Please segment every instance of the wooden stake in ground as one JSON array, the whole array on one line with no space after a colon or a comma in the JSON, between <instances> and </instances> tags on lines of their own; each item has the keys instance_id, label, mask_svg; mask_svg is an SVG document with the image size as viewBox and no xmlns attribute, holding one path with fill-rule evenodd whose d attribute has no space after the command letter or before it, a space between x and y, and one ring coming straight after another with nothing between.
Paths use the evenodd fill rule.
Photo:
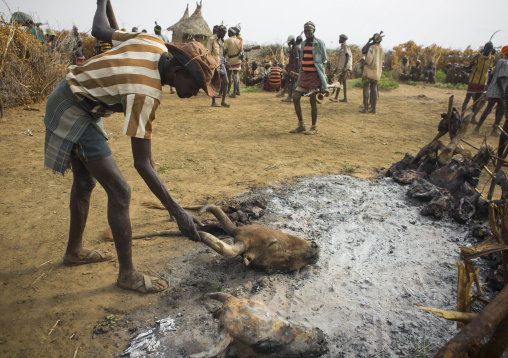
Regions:
<instances>
[{"instance_id":1,"label":"wooden stake in ground","mask_svg":"<svg viewBox=\"0 0 508 358\"><path fill-rule=\"evenodd\" d=\"M443 151L438 158L438 163L442 166L448 165L451 161L455 150L464 136L466 135L468 125L469 125L472 115L471 114L465 117L456 135L452 139L450 143ZM449 133L451 127L449 121Z\"/></svg>"}]
</instances>

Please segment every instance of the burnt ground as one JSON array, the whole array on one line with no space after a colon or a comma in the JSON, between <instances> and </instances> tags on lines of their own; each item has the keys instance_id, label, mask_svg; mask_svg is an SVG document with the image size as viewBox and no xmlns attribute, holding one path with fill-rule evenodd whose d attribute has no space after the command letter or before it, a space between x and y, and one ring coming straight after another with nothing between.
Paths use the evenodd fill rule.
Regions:
<instances>
[{"instance_id":1,"label":"burnt ground","mask_svg":"<svg viewBox=\"0 0 508 358\"><path fill-rule=\"evenodd\" d=\"M324 251L318 264L292 274L267 276L244 267L239 259L224 260L202 245L180 237L135 241L133 251L136 268L170 278L171 288L157 295L143 295L119 289L116 285L117 261L78 267L62 266L69 221L68 202L72 177L69 173L62 177L43 169L44 103L31 106L41 111L8 110L0 125L0 175L1 179L0 252L0 355L22 357L99 357L120 355L138 333L154 326L156 321L168 317L175 320L176 331L167 332L163 347L183 353L197 352L215 340L216 326L209 313L218 303L203 298L203 293L220 290L262 300L279 314L297 322L320 327L331 337L330 352L347 356L359 348L380 354L400 356L429 337L438 347L457 331L451 323L443 322L412 306L413 302L444 308L454 308L458 248L468 242L469 229L446 220L436 222L418 215L418 208L405 201L405 188L385 181L374 185L380 170L403 158L406 152L414 154L436 135L441 113L445 111L451 94L461 103L466 92L405 85L391 92L381 92L377 115L360 115L361 90L349 90L350 103L326 103L319 108L318 136L291 135L287 132L297 125L293 108L270 93L245 93L233 100L229 109L209 107L210 100L202 94L190 99L178 99L166 89L154 127L153 150L159 173L176 200L183 205L217 203L244 193L264 193L269 200L269 211L263 219L263 224L319 241ZM176 227L165 212L145 208L142 201L155 199L133 168L129 140L121 134L122 115L114 115L105 121L115 159L132 189L131 216L134 234ZM85 247L114 252L113 244L100 238L107 226L105 192L99 187L94 191L85 237ZM487 137L493 120L490 116L482 128L490 145L496 147L497 138ZM468 134L467 141L479 147L485 137ZM363 181L333 176L347 172ZM310 108L304 102L303 111L308 125ZM482 175L479 188L482 192L488 177ZM323 177L313 183L298 178ZM332 186L343 190L331 195ZM300 200L304 195L310 199L304 205ZM378 202L388 209L381 214Z\"/></svg>"}]
</instances>

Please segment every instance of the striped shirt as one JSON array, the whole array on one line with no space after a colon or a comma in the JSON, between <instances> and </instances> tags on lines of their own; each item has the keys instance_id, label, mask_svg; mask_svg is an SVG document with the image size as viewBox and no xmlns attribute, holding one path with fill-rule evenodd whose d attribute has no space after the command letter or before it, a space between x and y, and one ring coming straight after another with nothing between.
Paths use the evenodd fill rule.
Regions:
<instances>
[{"instance_id":1,"label":"striped shirt","mask_svg":"<svg viewBox=\"0 0 508 358\"><path fill-rule=\"evenodd\" d=\"M110 51L112 47L110 43L104 41L100 41L99 39L99 54Z\"/></svg>"},{"instance_id":2,"label":"striped shirt","mask_svg":"<svg viewBox=\"0 0 508 358\"><path fill-rule=\"evenodd\" d=\"M271 69L270 73L269 82L271 87L280 87L281 85L282 74L282 70L281 68L277 66L273 66Z\"/></svg>"},{"instance_id":3,"label":"striped shirt","mask_svg":"<svg viewBox=\"0 0 508 358\"><path fill-rule=\"evenodd\" d=\"M472 62L472 71L469 78L469 83L480 85L485 85L487 80L489 68L490 70L495 56L491 55L488 57L481 55L477 56Z\"/></svg>"},{"instance_id":4,"label":"striped shirt","mask_svg":"<svg viewBox=\"0 0 508 358\"><path fill-rule=\"evenodd\" d=\"M315 67L312 49L313 45L313 40L311 41L307 41L304 47L303 53L302 64L302 71L307 72L313 72L317 71L316 67Z\"/></svg>"},{"instance_id":5,"label":"striped shirt","mask_svg":"<svg viewBox=\"0 0 508 358\"><path fill-rule=\"evenodd\" d=\"M155 36L142 33L130 33L115 31L112 38L113 49L98 56L93 57L80 66L70 66L67 71L66 81L78 101L87 111L102 117L108 116L115 112L123 112L125 116L123 133L132 137L151 139L152 123L155 117L155 112L159 105L162 97L162 84L158 68L160 58L167 50L163 41Z\"/></svg>"}]
</instances>

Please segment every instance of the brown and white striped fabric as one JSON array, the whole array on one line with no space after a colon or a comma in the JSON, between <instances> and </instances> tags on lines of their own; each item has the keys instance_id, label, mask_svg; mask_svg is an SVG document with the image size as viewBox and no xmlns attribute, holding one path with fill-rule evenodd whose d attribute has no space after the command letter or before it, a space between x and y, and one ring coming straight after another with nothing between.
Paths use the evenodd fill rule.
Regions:
<instances>
[{"instance_id":1,"label":"brown and white striped fabric","mask_svg":"<svg viewBox=\"0 0 508 358\"><path fill-rule=\"evenodd\" d=\"M115 31L112 38L113 46L112 50L89 59L82 66L69 66L66 80L68 85L80 104L89 112L102 117L108 116L114 112L124 112L125 118L123 133L129 136L147 139L151 138L152 128L152 122L155 118L155 112L159 105L162 97L162 85L158 67L161 56L168 51L162 40L156 36L143 33L128 33Z\"/></svg>"}]
</instances>

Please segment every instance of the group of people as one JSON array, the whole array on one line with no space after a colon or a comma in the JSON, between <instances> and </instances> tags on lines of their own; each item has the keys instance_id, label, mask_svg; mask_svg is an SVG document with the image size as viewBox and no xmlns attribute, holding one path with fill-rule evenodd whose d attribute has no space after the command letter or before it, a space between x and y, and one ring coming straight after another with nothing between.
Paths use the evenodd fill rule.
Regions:
<instances>
[{"instance_id":1,"label":"group of people","mask_svg":"<svg viewBox=\"0 0 508 358\"><path fill-rule=\"evenodd\" d=\"M113 258L112 254L83 248L83 235L89 211L91 194L98 181L105 190L108 197L107 215L113 236L119 265L118 287L143 293L158 292L167 288L167 281L140 273L134 267L132 260L132 233L129 215L130 190L117 165L108 144L102 121L114 112L124 112L123 134L130 136L134 166L149 188L174 218L182 234L195 241L202 241L196 227L203 225L198 219L183 209L172 197L151 162L151 147L152 125L162 97L162 86L167 85L173 87L180 98L195 96L201 88L215 102L215 97L221 92L221 106L229 107L225 100L229 87L228 69L233 82L232 99L239 94L239 73L243 48L239 26L228 29L222 25L214 26L214 35L209 39L206 47L197 41L186 43L170 43L159 34L153 35L115 30L110 27L106 15L107 0L98 0L91 34L100 41L111 44L112 48L82 64L71 65L64 80L60 82L48 99L44 121L46 127L44 165L62 176L70 167L73 177L70 199L70 226L67 247L63 260L65 265L77 265L107 261ZM291 76L287 85L289 96L285 101L292 99L299 125L290 133L317 134L317 95L329 90L324 67L327 59L325 43L315 36L316 25L310 21L304 24L304 39L287 38L290 45L290 60L286 70L297 75ZM363 112L376 113L377 85L381 75L383 54L381 33L376 33L363 48ZM502 51L505 57L495 66L487 94L489 103L501 105L508 79L508 45ZM464 107L470 98L478 102L478 93L485 90L485 68L492 64L488 46L483 54L473 60L470 86ZM341 35L337 71L339 84L334 87L345 89L342 102L347 102L346 80L352 67L351 54L347 47L347 35ZM301 96L310 97L312 125L307 132L301 107ZM129 70L125 71L125 61L129 62ZM107 66L108 71L96 71ZM227 31L230 38L224 40Z\"/></svg>"},{"instance_id":2,"label":"group of people","mask_svg":"<svg viewBox=\"0 0 508 358\"><path fill-rule=\"evenodd\" d=\"M108 261L114 257L108 253L84 248L82 244L92 192L98 181L105 190L108 197L107 215L113 236L119 264L118 286L144 293L161 291L168 287L163 279L142 274L135 269L132 260L132 233L129 215L130 189L117 166L107 142L102 120L115 112L123 112L125 116L123 134L130 136L134 166L149 188L175 219L182 234L197 242L201 240L196 228L203 224L182 208L171 196L151 162L151 146L152 124L161 101L163 84L174 87L180 99L195 96L201 89L214 100L221 90L222 106L227 106L225 95L228 91L228 69L233 80L232 99L239 93L239 73L243 48L239 26L229 29L229 38L224 41L226 29L223 25L217 25L206 47L197 41L182 44L168 42L159 35L116 30L109 27L106 12L107 0L98 0L91 34L100 41L111 44L111 48L83 63L70 65L64 78L52 92L48 99L44 121L46 127L44 165L62 176L68 169L72 169L73 181L70 196L70 226L67 247L63 260L65 265L77 265ZM327 60L325 43L314 36L315 24L309 21L304 26L305 37L299 49L295 51L289 69L299 75L294 79L295 89L290 89L299 124L293 133L317 134L316 94L327 90L324 64ZM306 131L299 101L303 95L310 96L312 107L312 126ZM367 65L375 53L380 41L378 37L367 52ZM125 72L125 61L129 62L129 70ZM109 71L97 71L106 65ZM365 78L374 83L375 78ZM141 57L144 61L132 61ZM109 87L104 91L105 83Z\"/></svg>"},{"instance_id":3,"label":"group of people","mask_svg":"<svg viewBox=\"0 0 508 358\"><path fill-rule=\"evenodd\" d=\"M415 64L409 67L409 60L407 56L403 56L401 61L402 73L398 77L400 82L408 81L410 80L416 82L424 82L434 84L436 83L436 79L435 75L436 71L436 68L432 59L423 68L421 60L416 60Z\"/></svg>"},{"instance_id":4,"label":"group of people","mask_svg":"<svg viewBox=\"0 0 508 358\"><path fill-rule=\"evenodd\" d=\"M240 72L242 68L242 62L244 54L243 41L240 34L241 28L239 24L228 29L222 24L213 26L212 36L207 40L206 47L215 60L216 64L216 68L220 76L221 82L220 90L218 95L212 97L212 107L231 107L225 100L227 95L231 98L235 98L240 95ZM220 105L215 102L216 97L221 99ZM226 33L228 34L228 38L224 40ZM233 91L231 95L231 87L233 87Z\"/></svg>"},{"instance_id":5,"label":"group of people","mask_svg":"<svg viewBox=\"0 0 508 358\"><path fill-rule=\"evenodd\" d=\"M329 87L335 89L335 97L329 100L337 102L339 94L343 89L343 98L339 101L347 104L347 79L351 77L353 69L352 53L347 43L348 38L346 34L339 35L338 63L332 74L337 74L337 81L329 85L327 79L326 66L329 62L327 60L326 47L323 41L315 37L316 25L309 21L304 26L304 32L305 38L299 46L290 45L290 64L295 64L294 69L298 72L298 76L289 76L293 79L289 83L290 95L294 103L295 112L298 120L298 126L289 133L303 133L307 135L313 135L318 133L317 122L318 114L317 101L317 95L328 92ZM378 94L378 82L381 76L384 52L380 44L383 35L376 33L367 43L362 50L364 56L362 60L363 102L363 107L360 112L365 113L376 113ZM311 127L307 131L303 118L301 103L301 96L309 97L311 108Z\"/></svg>"},{"instance_id":6,"label":"group of people","mask_svg":"<svg viewBox=\"0 0 508 358\"><path fill-rule=\"evenodd\" d=\"M331 69L331 62L327 60L327 56L325 43L315 36L316 25L310 21L304 24L304 38L291 36L287 38L289 60L286 66L275 61L273 65L266 63L264 67L258 68L257 62L252 62L246 84L251 85L261 83L266 90L273 89L283 91L276 97L284 97L287 91L289 96L281 101L286 102L293 102L299 125L289 133L303 133L307 135L317 134L318 102L317 95L325 93L329 94L329 89L333 89L335 96L329 100L337 103L342 89L343 97L340 102L347 103L347 79L352 78L354 72L359 73L363 81L363 104L362 113L376 113L378 94L378 82L381 76L384 57L384 52L380 44L382 40L382 34L374 34L362 50L363 56L361 61L353 66L353 58L351 50L347 43L348 37L344 34L339 36L338 62L335 68ZM311 108L311 127L307 130L303 117L301 105L302 96L309 97ZM338 78L335 82L330 83L330 78Z\"/></svg>"},{"instance_id":7,"label":"group of people","mask_svg":"<svg viewBox=\"0 0 508 358\"><path fill-rule=\"evenodd\" d=\"M496 137L500 132L498 129L506 108L503 98L508 84L508 46L504 46L501 50L503 56L493 67L494 57L494 44L490 41L485 44L482 52L473 58L465 69L470 71L469 82L465 99L462 106L462 113L465 113L469 102L473 100L472 108L474 112L470 122L476 125L473 133L478 134L480 128L496 104L495 119L491 135ZM475 118L481 107L487 102L486 107L477 123Z\"/></svg>"}]
</instances>

